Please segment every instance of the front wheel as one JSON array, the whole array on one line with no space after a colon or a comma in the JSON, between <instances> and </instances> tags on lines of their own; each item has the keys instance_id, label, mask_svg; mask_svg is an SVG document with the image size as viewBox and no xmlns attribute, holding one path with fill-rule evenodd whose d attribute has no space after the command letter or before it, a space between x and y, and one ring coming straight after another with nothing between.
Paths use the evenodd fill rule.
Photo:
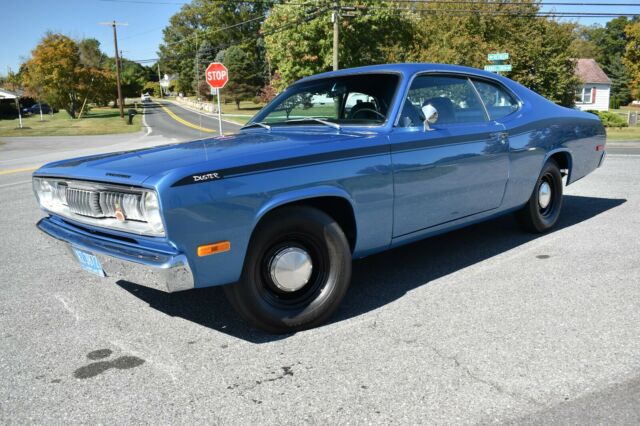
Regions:
<instances>
[{"instance_id":1,"label":"front wheel","mask_svg":"<svg viewBox=\"0 0 640 426\"><path fill-rule=\"evenodd\" d=\"M329 216L323 212L309 207L285 207L265 219L258 227L252 236L240 283L224 286L225 294L230 302L243 318L253 325L272 333L286 333L314 327L322 323L336 310L348 287L351 275L351 251L347 240L340 226Z\"/></svg>"},{"instance_id":2,"label":"front wheel","mask_svg":"<svg viewBox=\"0 0 640 426\"><path fill-rule=\"evenodd\" d=\"M554 226L559 217L562 205L563 186L561 173L557 164L554 160L550 159L544 166L537 181L533 192L527 204L520 210L516 214L517 219L524 229L530 232L537 233L544 233Z\"/></svg>"}]
</instances>

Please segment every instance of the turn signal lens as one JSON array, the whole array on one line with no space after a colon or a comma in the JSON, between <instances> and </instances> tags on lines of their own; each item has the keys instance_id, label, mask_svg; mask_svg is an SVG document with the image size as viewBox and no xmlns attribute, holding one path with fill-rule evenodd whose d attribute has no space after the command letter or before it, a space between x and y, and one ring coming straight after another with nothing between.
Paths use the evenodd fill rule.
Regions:
<instances>
[{"instance_id":1,"label":"turn signal lens","mask_svg":"<svg viewBox=\"0 0 640 426\"><path fill-rule=\"evenodd\" d=\"M230 250L230 241L223 241L215 243L199 246L197 250L197 254L199 257L225 252Z\"/></svg>"}]
</instances>

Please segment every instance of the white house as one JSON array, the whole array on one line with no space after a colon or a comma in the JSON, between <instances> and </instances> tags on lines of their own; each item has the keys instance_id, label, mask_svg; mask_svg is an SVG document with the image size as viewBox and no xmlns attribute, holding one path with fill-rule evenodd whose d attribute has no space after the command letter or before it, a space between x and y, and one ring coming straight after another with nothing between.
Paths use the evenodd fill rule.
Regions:
<instances>
[{"instance_id":1,"label":"white house","mask_svg":"<svg viewBox=\"0 0 640 426\"><path fill-rule=\"evenodd\" d=\"M577 88L576 93L576 107L582 110L590 110L607 111L609 108L609 102L611 85L611 81L594 59L582 58L577 61L575 73L578 78L582 81L582 85Z\"/></svg>"}]
</instances>

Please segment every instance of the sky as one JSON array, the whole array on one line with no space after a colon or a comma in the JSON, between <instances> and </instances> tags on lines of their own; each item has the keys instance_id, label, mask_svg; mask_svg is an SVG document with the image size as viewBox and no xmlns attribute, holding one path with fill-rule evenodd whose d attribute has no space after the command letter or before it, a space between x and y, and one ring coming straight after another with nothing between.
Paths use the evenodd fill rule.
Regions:
<instances>
[{"instance_id":1,"label":"sky","mask_svg":"<svg viewBox=\"0 0 640 426\"><path fill-rule=\"evenodd\" d=\"M162 40L162 30L168 23L171 16L180 10L181 4L188 3L188 0L134 0L130 3L110 0L2 0L0 34L0 75L6 75L9 69L17 71L21 63L25 61L46 31L60 32L75 39L94 38L100 41L102 50L112 57L114 52L112 30L110 26L100 26L100 22L113 21L128 23L127 26L118 27L118 39L119 47L125 57L132 60L156 58L158 46ZM558 6L545 6L543 10L554 10L558 12L576 12L640 13L640 7L624 6L599 7L595 6ZM587 3L617 3L640 4L633 0L545 0ZM604 24L611 18L578 18L578 22L585 25Z\"/></svg>"}]
</instances>

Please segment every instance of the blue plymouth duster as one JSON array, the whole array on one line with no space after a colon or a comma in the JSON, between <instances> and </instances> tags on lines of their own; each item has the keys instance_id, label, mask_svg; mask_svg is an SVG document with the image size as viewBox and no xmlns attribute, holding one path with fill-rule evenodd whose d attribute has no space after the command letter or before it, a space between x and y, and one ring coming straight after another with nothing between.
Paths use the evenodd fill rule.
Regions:
<instances>
[{"instance_id":1,"label":"blue plymouth duster","mask_svg":"<svg viewBox=\"0 0 640 426\"><path fill-rule=\"evenodd\" d=\"M335 311L349 286L352 258L358 258L514 211L525 230L544 233L556 223L562 206L563 176L568 185L598 168L604 159L605 131L595 115L561 107L505 77L466 67L435 64L397 64L348 69L312 76L296 82L259 112L238 134L148 149L71 159L45 165L33 174L35 196L47 215L38 224L39 229L62 243L82 268L100 276L129 281L171 292L225 284L225 295L243 318L270 332L289 332L319 325Z\"/></svg>"}]
</instances>

